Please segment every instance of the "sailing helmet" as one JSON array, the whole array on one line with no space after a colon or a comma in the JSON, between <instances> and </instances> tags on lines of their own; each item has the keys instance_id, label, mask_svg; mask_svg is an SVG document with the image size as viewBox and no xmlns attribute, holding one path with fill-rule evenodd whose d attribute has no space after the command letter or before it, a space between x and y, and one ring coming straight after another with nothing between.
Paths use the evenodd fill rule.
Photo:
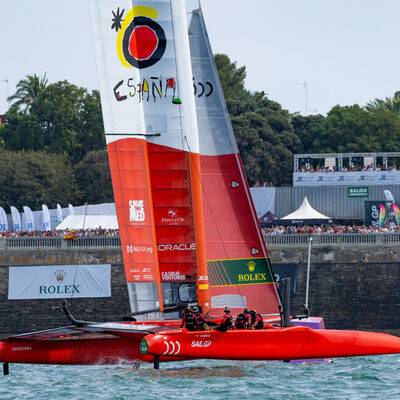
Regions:
<instances>
[{"instance_id":1,"label":"sailing helmet","mask_svg":"<svg viewBox=\"0 0 400 400\"><path fill-rule=\"evenodd\" d=\"M192 309L193 312L196 313L199 311L198 307L197 306L193 306Z\"/></svg>"},{"instance_id":2,"label":"sailing helmet","mask_svg":"<svg viewBox=\"0 0 400 400\"><path fill-rule=\"evenodd\" d=\"M244 309L243 313L245 314L249 314L250 313L248 309Z\"/></svg>"},{"instance_id":3,"label":"sailing helmet","mask_svg":"<svg viewBox=\"0 0 400 400\"><path fill-rule=\"evenodd\" d=\"M251 311L250 309L250 313L252 316L256 315L256 310L252 309Z\"/></svg>"},{"instance_id":4,"label":"sailing helmet","mask_svg":"<svg viewBox=\"0 0 400 400\"><path fill-rule=\"evenodd\" d=\"M225 306L224 311L226 313L230 313L231 311L229 306Z\"/></svg>"},{"instance_id":5,"label":"sailing helmet","mask_svg":"<svg viewBox=\"0 0 400 400\"><path fill-rule=\"evenodd\" d=\"M192 313L192 311L191 306L190 308L189 306L185 308L185 314Z\"/></svg>"}]
</instances>

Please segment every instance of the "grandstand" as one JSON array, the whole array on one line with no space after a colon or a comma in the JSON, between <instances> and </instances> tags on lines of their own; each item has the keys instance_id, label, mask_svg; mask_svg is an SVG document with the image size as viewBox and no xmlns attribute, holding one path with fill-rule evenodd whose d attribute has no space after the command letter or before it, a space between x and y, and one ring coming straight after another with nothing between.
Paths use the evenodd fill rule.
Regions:
<instances>
[{"instance_id":1,"label":"grandstand","mask_svg":"<svg viewBox=\"0 0 400 400\"><path fill-rule=\"evenodd\" d=\"M400 152L381 152L379 153L342 153L308 154L298 154L294 155L293 186L344 186L369 185L400 184Z\"/></svg>"}]
</instances>

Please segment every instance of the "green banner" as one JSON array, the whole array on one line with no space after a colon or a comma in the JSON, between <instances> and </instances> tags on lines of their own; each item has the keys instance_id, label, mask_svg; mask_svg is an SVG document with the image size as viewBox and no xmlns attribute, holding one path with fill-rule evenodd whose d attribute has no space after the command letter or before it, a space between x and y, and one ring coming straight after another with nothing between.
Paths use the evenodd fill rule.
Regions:
<instances>
[{"instance_id":1,"label":"green banner","mask_svg":"<svg viewBox=\"0 0 400 400\"><path fill-rule=\"evenodd\" d=\"M369 188L367 187L348 187L348 198L357 197L369 197Z\"/></svg>"},{"instance_id":2,"label":"green banner","mask_svg":"<svg viewBox=\"0 0 400 400\"><path fill-rule=\"evenodd\" d=\"M269 272L266 258L252 258L250 259L213 260L207 262L208 266L209 279L212 286L223 286L247 284L268 283L272 283L273 281Z\"/></svg>"}]
</instances>

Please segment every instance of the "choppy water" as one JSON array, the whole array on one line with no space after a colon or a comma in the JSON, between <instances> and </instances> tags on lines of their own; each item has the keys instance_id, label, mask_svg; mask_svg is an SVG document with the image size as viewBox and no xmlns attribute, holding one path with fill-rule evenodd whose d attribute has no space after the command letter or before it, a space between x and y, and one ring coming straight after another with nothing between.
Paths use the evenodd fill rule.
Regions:
<instances>
[{"instance_id":1,"label":"choppy water","mask_svg":"<svg viewBox=\"0 0 400 400\"><path fill-rule=\"evenodd\" d=\"M337 359L333 363L295 364L264 362L196 361L161 364L161 370L153 370L151 365L142 365L138 371L125 366L47 366L10 364L10 376L0 376L0 400L19 399L51 400L58 399L96 400L111 399L119 400L134 399L201 399L205 398L216 399L320 399L400 399L400 354L383 356Z\"/></svg>"}]
</instances>

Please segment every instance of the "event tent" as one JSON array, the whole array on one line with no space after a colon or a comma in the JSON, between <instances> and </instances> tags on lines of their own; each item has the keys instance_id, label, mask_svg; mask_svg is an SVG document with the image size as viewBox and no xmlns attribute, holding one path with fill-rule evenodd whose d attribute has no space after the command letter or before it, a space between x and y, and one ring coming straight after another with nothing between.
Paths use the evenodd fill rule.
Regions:
<instances>
[{"instance_id":1,"label":"event tent","mask_svg":"<svg viewBox=\"0 0 400 400\"><path fill-rule=\"evenodd\" d=\"M309 203L307 197L305 197L300 207L295 211L281 218L280 221L284 220L293 222L294 221L297 223L301 223L305 222L310 223L332 222L331 217L325 215L315 210Z\"/></svg>"},{"instance_id":2,"label":"event tent","mask_svg":"<svg viewBox=\"0 0 400 400\"><path fill-rule=\"evenodd\" d=\"M81 229L95 229L99 228L108 229L118 229L117 215L68 215L55 229L59 230L68 229L80 230Z\"/></svg>"}]
</instances>

